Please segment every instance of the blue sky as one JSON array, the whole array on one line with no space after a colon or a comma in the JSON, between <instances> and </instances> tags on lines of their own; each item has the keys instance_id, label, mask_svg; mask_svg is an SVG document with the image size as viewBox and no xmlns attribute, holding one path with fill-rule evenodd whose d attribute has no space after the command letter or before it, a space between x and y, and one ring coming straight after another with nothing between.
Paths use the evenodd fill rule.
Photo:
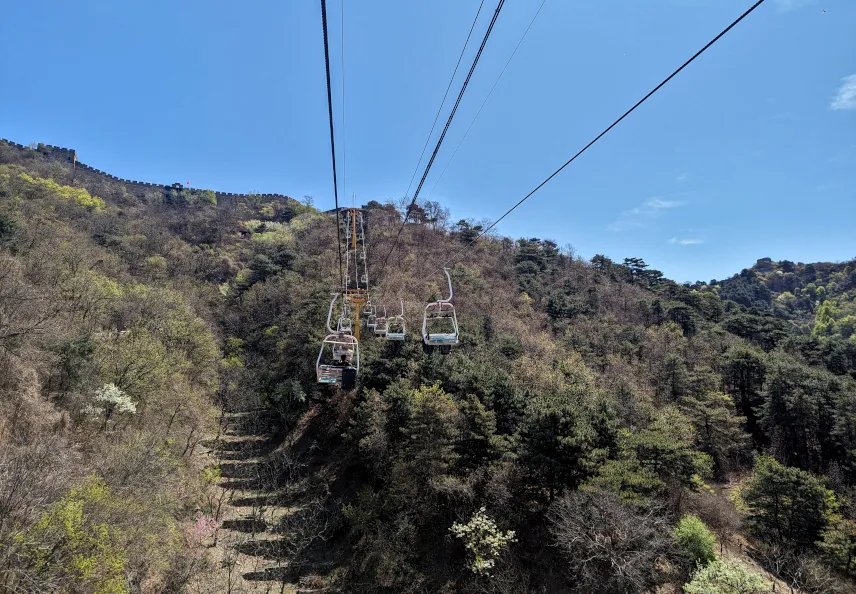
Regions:
<instances>
[{"instance_id":1,"label":"blue sky","mask_svg":"<svg viewBox=\"0 0 856 594\"><path fill-rule=\"evenodd\" d=\"M763 257L801 261L844 260L856 254L856 4L851 0L770 0L635 113L498 226L502 235L551 238L583 255L640 256L675 280L725 278ZM24 143L42 142L76 148L83 162L125 178L166 183L180 181L226 191L282 192L299 198L311 194L320 208L333 205L319 2L194 0L138 2L9 2L0 21L0 136ZM750 5L749 0L548 0L520 49L443 176L436 181L542 0L508 0L421 196L441 201L457 218L495 219ZM330 0L329 10L335 105L345 193L361 202L399 198L405 192L479 0L391 1L345 0L345 112L343 118L341 0ZM487 0L473 38L480 39L496 3ZM476 47L464 58L464 72Z\"/></svg>"}]
</instances>

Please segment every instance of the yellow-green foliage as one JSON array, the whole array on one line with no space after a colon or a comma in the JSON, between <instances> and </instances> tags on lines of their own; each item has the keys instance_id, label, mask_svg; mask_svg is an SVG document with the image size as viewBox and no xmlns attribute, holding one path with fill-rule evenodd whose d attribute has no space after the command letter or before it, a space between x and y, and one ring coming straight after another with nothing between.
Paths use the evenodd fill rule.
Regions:
<instances>
[{"instance_id":1,"label":"yellow-green foliage","mask_svg":"<svg viewBox=\"0 0 856 594\"><path fill-rule=\"evenodd\" d=\"M80 591L89 591L99 594L121 594L129 591L124 578L124 569L127 561L120 543L120 533L117 527L98 521L93 511L110 505L113 494L101 478L90 477L83 484L70 490L68 494L49 508L33 526L24 534L19 535L18 540L23 543L28 559L38 574L72 582L84 588Z\"/></svg>"},{"instance_id":2,"label":"yellow-green foliage","mask_svg":"<svg viewBox=\"0 0 856 594\"><path fill-rule=\"evenodd\" d=\"M193 382L205 387L210 387L215 379L216 364L219 354L215 338L203 320L195 314L181 293L165 288L157 288L139 284L122 286L122 300L129 310L135 311L137 315L133 325L124 337L129 355L136 347L158 359L145 359L153 364L158 363L164 365L164 377L170 376L170 372L185 372Z\"/></svg>"},{"instance_id":3,"label":"yellow-green foliage","mask_svg":"<svg viewBox=\"0 0 856 594\"><path fill-rule=\"evenodd\" d=\"M739 511L745 512L749 509L746 503L743 498L742 493L742 487L738 486L729 491L728 496L735 508Z\"/></svg>"},{"instance_id":4,"label":"yellow-green foliage","mask_svg":"<svg viewBox=\"0 0 856 594\"><path fill-rule=\"evenodd\" d=\"M244 228L253 232L252 240L258 242L262 243L281 244L293 243L296 234L307 229L315 222L324 215L314 212L309 212L295 217L288 223L284 223L268 221L263 221L256 219L247 220L240 223Z\"/></svg>"},{"instance_id":5,"label":"yellow-green foliage","mask_svg":"<svg viewBox=\"0 0 856 594\"><path fill-rule=\"evenodd\" d=\"M691 514L682 517L675 528L673 534L681 554L685 561L692 567L708 564L716 559L715 547L717 539L700 518Z\"/></svg>"},{"instance_id":6,"label":"yellow-green foliage","mask_svg":"<svg viewBox=\"0 0 856 594\"><path fill-rule=\"evenodd\" d=\"M825 300L818 309L812 334L817 337L831 336L837 334L845 338L856 340L856 302L843 301L839 304L832 300Z\"/></svg>"},{"instance_id":7,"label":"yellow-green foliage","mask_svg":"<svg viewBox=\"0 0 856 594\"><path fill-rule=\"evenodd\" d=\"M156 256L151 256L145 259L145 268L147 272L152 278L161 279L166 277L168 273L168 261L162 255L154 255Z\"/></svg>"},{"instance_id":8,"label":"yellow-green foliage","mask_svg":"<svg viewBox=\"0 0 856 594\"><path fill-rule=\"evenodd\" d=\"M527 353L513 362L511 366L513 380L521 390L536 395L541 404L552 403L556 405L571 405L578 404L593 397L597 391L594 374L586 366L579 354L573 352L568 354L556 352L553 346L545 338L544 343L535 347L540 351L531 355Z\"/></svg>"},{"instance_id":9,"label":"yellow-green foliage","mask_svg":"<svg viewBox=\"0 0 856 594\"><path fill-rule=\"evenodd\" d=\"M220 480L222 475L220 467L215 465L209 465L204 468L200 475L200 479L203 484L207 486L216 484Z\"/></svg>"},{"instance_id":10,"label":"yellow-green foliage","mask_svg":"<svg viewBox=\"0 0 856 594\"><path fill-rule=\"evenodd\" d=\"M92 196L85 189L61 185L52 180L41 178L24 173L20 173L19 177L30 186L41 189L73 202L82 207L92 210L102 210L106 207L104 200L96 196Z\"/></svg>"},{"instance_id":11,"label":"yellow-green foliage","mask_svg":"<svg viewBox=\"0 0 856 594\"><path fill-rule=\"evenodd\" d=\"M211 190L204 190L198 193L198 197L199 201L212 206L216 206L217 202L216 197L216 193Z\"/></svg>"},{"instance_id":12,"label":"yellow-green foliage","mask_svg":"<svg viewBox=\"0 0 856 594\"><path fill-rule=\"evenodd\" d=\"M282 244L291 242L293 239L293 234L288 224L284 223L268 221L262 221L255 218L250 220L242 221L241 224L244 228L253 232L252 240L256 242Z\"/></svg>"}]
</instances>

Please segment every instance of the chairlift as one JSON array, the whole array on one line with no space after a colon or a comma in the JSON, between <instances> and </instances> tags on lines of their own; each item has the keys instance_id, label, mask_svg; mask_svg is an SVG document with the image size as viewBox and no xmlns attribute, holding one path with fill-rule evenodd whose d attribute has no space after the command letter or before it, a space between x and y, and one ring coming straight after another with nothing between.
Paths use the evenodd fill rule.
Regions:
<instances>
[{"instance_id":1,"label":"chairlift","mask_svg":"<svg viewBox=\"0 0 856 594\"><path fill-rule=\"evenodd\" d=\"M336 385L340 385L342 389L349 390L355 388L356 378L360 363L359 344L356 338L352 334L342 331L334 331L331 327L332 310L340 294L336 293L331 302L327 320L327 329L329 333L324 339L316 363L316 377L318 383ZM349 318L341 317L339 321L340 328L344 320L351 322Z\"/></svg>"},{"instance_id":2,"label":"chairlift","mask_svg":"<svg viewBox=\"0 0 856 594\"><path fill-rule=\"evenodd\" d=\"M459 329L455 309L451 302L453 295L451 279L447 268L442 268L448 280L449 290L449 297L429 304L424 309L422 331L423 342L426 347L439 346L442 353L450 353L451 347L459 343Z\"/></svg>"},{"instance_id":3,"label":"chairlift","mask_svg":"<svg viewBox=\"0 0 856 594\"><path fill-rule=\"evenodd\" d=\"M369 301L363 310L363 313L367 316L366 325L368 329L373 330L376 326L376 319L377 317L373 306Z\"/></svg>"},{"instance_id":4,"label":"chairlift","mask_svg":"<svg viewBox=\"0 0 856 594\"><path fill-rule=\"evenodd\" d=\"M387 335L388 329L388 322L386 314L386 309L383 305L384 316L375 316L375 321L374 332L375 336L384 337Z\"/></svg>"},{"instance_id":5,"label":"chairlift","mask_svg":"<svg viewBox=\"0 0 856 594\"><path fill-rule=\"evenodd\" d=\"M404 313L403 299L400 299L401 307L401 314L392 317L388 319L387 332L386 336L387 340L396 341L404 341L406 337L406 327Z\"/></svg>"},{"instance_id":6,"label":"chairlift","mask_svg":"<svg viewBox=\"0 0 856 594\"><path fill-rule=\"evenodd\" d=\"M353 333L354 321L354 313L353 311L345 300L343 300L342 307L337 323L336 333Z\"/></svg>"}]
</instances>

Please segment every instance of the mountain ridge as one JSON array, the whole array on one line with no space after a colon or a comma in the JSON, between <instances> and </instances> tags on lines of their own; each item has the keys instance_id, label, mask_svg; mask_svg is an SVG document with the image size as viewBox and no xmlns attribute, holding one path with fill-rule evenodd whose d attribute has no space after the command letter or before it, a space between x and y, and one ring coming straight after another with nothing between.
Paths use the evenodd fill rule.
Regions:
<instances>
[{"instance_id":1,"label":"mountain ridge","mask_svg":"<svg viewBox=\"0 0 856 594\"><path fill-rule=\"evenodd\" d=\"M120 179L75 178L74 163L0 146L0 496L4 521L0 523L0 588L41 591L204 592L315 589L332 592L677 592L685 583L722 592L716 575L753 583L814 593L852 591L856 538L856 338L849 331L854 262L801 266L764 260L722 282L677 284L636 256L617 262L600 254L587 261L543 238L481 237L451 269L461 340L448 355L422 352L419 333L424 305L446 292L444 275L433 266L472 241L479 231L475 221L453 222L438 204L419 205L397 241L403 214L395 204L364 204L374 304L393 311L401 298L410 339L393 343L364 330L356 390L344 391L316 382L316 364L330 299L340 281L334 217L289 198L220 200L203 192L161 186L133 195ZM374 279L377 258L393 251L383 278Z\"/></svg>"}]
</instances>

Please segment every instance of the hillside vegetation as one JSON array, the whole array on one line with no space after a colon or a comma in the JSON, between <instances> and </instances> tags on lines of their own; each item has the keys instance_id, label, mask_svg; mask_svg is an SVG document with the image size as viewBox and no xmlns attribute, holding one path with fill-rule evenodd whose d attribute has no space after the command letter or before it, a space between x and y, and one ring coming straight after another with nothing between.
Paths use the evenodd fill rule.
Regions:
<instances>
[{"instance_id":1,"label":"hillside vegetation","mask_svg":"<svg viewBox=\"0 0 856 594\"><path fill-rule=\"evenodd\" d=\"M330 299L339 279L334 217L295 200L245 199L218 205L213 193L155 189L131 194L119 182L82 185L70 166L0 148L0 592L287 592L665 592L708 593L851 592L856 550L856 262L801 264L764 259L728 280L679 286L635 256L618 262L599 255L587 261L545 239L481 238L451 269L462 340L448 355L424 352L417 337L425 304L447 291L439 265L479 233L476 221L450 222L449 213L433 202L416 208L381 278L374 278L402 220L400 205L365 204L372 300L394 313L403 298L410 340L393 344L363 333L357 390L345 392L315 383L315 367Z\"/></svg>"}]
</instances>

